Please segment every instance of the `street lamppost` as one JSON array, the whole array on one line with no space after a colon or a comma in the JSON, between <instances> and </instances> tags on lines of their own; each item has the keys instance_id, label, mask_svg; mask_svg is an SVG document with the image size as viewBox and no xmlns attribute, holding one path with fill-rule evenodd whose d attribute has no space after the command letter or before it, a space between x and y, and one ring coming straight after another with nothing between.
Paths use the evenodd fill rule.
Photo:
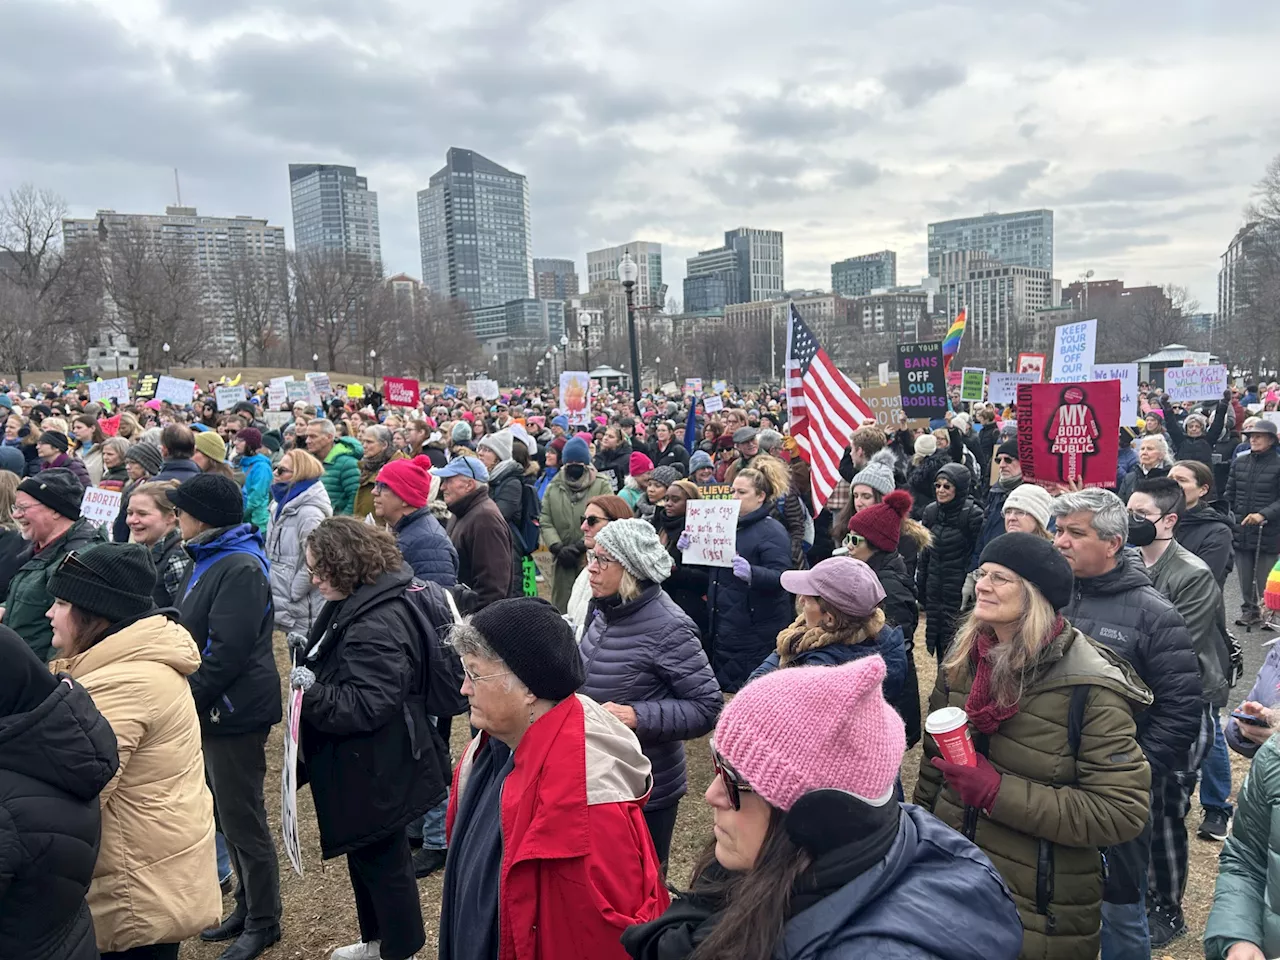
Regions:
<instances>
[{"instance_id":1,"label":"street lamppost","mask_svg":"<svg viewBox=\"0 0 1280 960\"><path fill-rule=\"evenodd\" d=\"M555 359L554 350L549 347L546 352L543 358L548 367L550 381L554 383L555 375Z\"/></svg>"},{"instance_id":2,"label":"street lamppost","mask_svg":"<svg viewBox=\"0 0 1280 960\"><path fill-rule=\"evenodd\" d=\"M369 353L374 381L375 390L376 389L377 373L377 354L376 349L371 349Z\"/></svg>"},{"instance_id":3,"label":"street lamppost","mask_svg":"<svg viewBox=\"0 0 1280 960\"><path fill-rule=\"evenodd\" d=\"M562 361L561 372L567 371L568 365L567 351L569 342L569 338L566 334L562 334L559 340L562 352Z\"/></svg>"},{"instance_id":4,"label":"street lamppost","mask_svg":"<svg viewBox=\"0 0 1280 960\"><path fill-rule=\"evenodd\" d=\"M654 359L655 369L655 381L654 392L656 393L659 389L661 384L660 367L660 356L655 355Z\"/></svg>"},{"instance_id":5,"label":"street lamppost","mask_svg":"<svg viewBox=\"0 0 1280 960\"><path fill-rule=\"evenodd\" d=\"M313 352L312 361L313 359L313 371L318 372L319 356L317 352Z\"/></svg>"},{"instance_id":6,"label":"street lamppost","mask_svg":"<svg viewBox=\"0 0 1280 960\"><path fill-rule=\"evenodd\" d=\"M639 277L638 266L627 251L619 264L619 276L626 293L629 350L633 400L638 414L641 389L639 378L639 360L635 319L634 289Z\"/></svg>"},{"instance_id":7,"label":"street lamppost","mask_svg":"<svg viewBox=\"0 0 1280 960\"><path fill-rule=\"evenodd\" d=\"M1094 269L1090 269L1081 275L1083 295L1083 319L1089 319L1088 314L1088 305L1089 281L1095 274Z\"/></svg>"},{"instance_id":8,"label":"street lamppost","mask_svg":"<svg viewBox=\"0 0 1280 960\"><path fill-rule=\"evenodd\" d=\"M167 341L162 344L162 349L165 356L166 368L166 373L171 375L171 367L169 361L171 348L169 343Z\"/></svg>"},{"instance_id":9,"label":"street lamppost","mask_svg":"<svg viewBox=\"0 0 1280 960\"><path fill-rule=\"evenodd\" d=\"M589 335L588 337L591 320L590 314L580 310L578 324L583 346L584 370L588 375L590 370L588 349Z\"/></svg>"}]
</instances>

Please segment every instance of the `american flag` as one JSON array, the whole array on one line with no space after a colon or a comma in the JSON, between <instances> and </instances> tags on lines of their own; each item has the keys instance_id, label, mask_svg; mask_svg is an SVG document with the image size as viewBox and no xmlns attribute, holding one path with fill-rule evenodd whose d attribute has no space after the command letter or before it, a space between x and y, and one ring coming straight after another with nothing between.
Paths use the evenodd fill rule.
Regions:
<instances>
[{"instance_id":1,"label":"american flag","mask_svg":"<svg viewBox=\"0 0 1280 960\"><path fill-rule=\"evenodd\" d=\"M861 396L857 386L839 371L792 304L790 310L786 371L789 431L800 449L802 458L810 464L814 506L817 511L823 508L840 478L839 465L850 434L865 421L874 419L874 415Z\"/></svg>"}]
</instances>

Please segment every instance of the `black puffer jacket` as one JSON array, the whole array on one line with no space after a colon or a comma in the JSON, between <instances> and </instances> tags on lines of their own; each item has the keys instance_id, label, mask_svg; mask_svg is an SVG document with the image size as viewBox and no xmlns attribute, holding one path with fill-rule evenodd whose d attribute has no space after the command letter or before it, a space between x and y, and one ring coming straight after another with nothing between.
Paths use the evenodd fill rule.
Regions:
<instances>
[{"instance_id":1,"label":"black puffer jacket","mask_svg":"<svg viewBox=\"0 0 1280 960\"><path fill-rule=\"evenodd\" d=\"M668 517L664 510L657 510L651 520L660 537L665 534L667 540L665 547L673 563L671 575L661 584L662 588L668 595L695 624L700 638L706 638L708 626L708 610L706 597L708 590L708 567L684 564L682 552L678 548L678 541L685 528L687 517L683 515L672 518Z\"/></svg>"},{"instance_id":2,"label":"black puffer jacket","mask_svg":"<svg viewBox=\"0 0 1280 960\"><path fill-rule=\"evenodd\" d=\"M1165 414L1165 424L1172 443L1175 459L1180 460L1197 460L1212 468L1215 449L1217 443L1223 432L1227 410L1229 405L1227 401L1219 401L1212 420L1204 433L1197 437L1190 437L1185 433L1183 421L1176 417L1166 394L1161 400Z\"/></svg>"},{"instance_id":3,"label":"black puffer jacket","mask_svg":"<svg viewBox=\"0 0 1280 960\"><path fill-rule=\"evenodd\" d=\"M966 576L971 568L974 549L980 535L983 522L983 512L968 495L971 475L963 465L952 463L943 467L938 473L952 482L956 489L954 499L946 504L932 503L925 510L921 523L932 532L933 544L920 554L917 570L917 590L927 612L926 639L929 652L945 651L954 634Z\"/></svg>"},{"instance_id":4,"label":"black puffer jacket","mask_svg":"<svg viewBox=\"0 0 1280 960\"><path fill-rule=\"evenodd\" d=\"M934 482L942 467L953 462L948 451L939 450L933 454L910 466L907 475L907 489L913 500L911 516L915 519L922 519L926 508L935 501Z\"/></svg>"},{"instance_id":5,"label":"black puffer jacket","mask_svg":"<svg viewBox=\"0 0 1280 960\"><path fill-rule=\"evenodd\" d=\"M1076 578L1071 603L1060 613L1082 632L1113 650L1127 660L1154 695L1152 707L1136 716L1138 741L1148 758L1154 776L1185 768L1191 744L1199 733L1203 704L1199 666L1193 642L1182 617L1131 558L1122 554L1114 570L1095 578Z\"/></svg>"},{"instance_id":6,"label":"black puffer jacket","mask_svg":"<svg viewBox=\"0 0 1280 960\"><path fill-rule=\"evenodd\" d=\"M655 467L670 466L676 468L682 477L687 477L689 472L689 462L690 456L683 444L673 439L664 450L659 450L656 441L646 450L650 454Z\"/></svg>"},{"instance_id":7,"label":"black puffer jacket","mask_svg":"<svg viewBox=\"0 0 1280 960\"><path fill-rule=\"evenodd\" d=\"M629 463L633 448L629 442L625 441L612 450L599 449L594 458L594 463L600 475L611 475L616 484L616 490L621 491L630 472L630 467Z\"/></svg>"},{"instance_id":8,"label":"black puffer jacket","mask_svg":"<svg viewBox=\"0 0 1280 960\"><path fill-rule=\"evenodd\" d=\"M1167 465L1158 465L1145 472L1140 463L1126 474L1119 487L1118 495L1123 502L1127 504L1130 497L1136 489L1136 484L1144 480L1167 477L1171 468Z\"/></svg>"},{"instance_id":9,"label":"black puffer jacket","mask_svg":"<svg viewBox=\"0 0 1280 960\"><path fill-rule=\"evenodd\" d=\"M109 783L119 767L115 734L84 689L69 680L54 680L20 637L1 626L0 653L5 675L0 684L0 788L0 956L8 960L97 960L99 954L90 912L85 899L94 871L100 842L100 790Z\"/></svg>"},{"instance_id":10,"label":"black puffer jacket","mask_svg":"<svg viewBox=\"0 0 1280 960\"><path fill-rule=\"evenodd\" d=\"M1204 561L1211 569L1219 589L1223 587L1226 577L1234 567L1233 533L1235 521L1225 503L1220 501L1210 504L1201 501L1196 507L1189 510L1179 519L1174 529L1174 534L1176 541Z\"/></svg>"},{"instance_id":11,"label":"black puffer jacket","mask_svg":"<svg viewBox=\"0 0 1280 960\"><path fill-rule=\"evenodd\" d=\"M1235 458L1230 467L1225 498L1238 523L1252 513L1261 513L1267 520L1266 525L1236 527L1234 543L1237 549L1255 550L1261 537L1261 550L1267 553L1280 553L1280 450L1273 444L1270 449L1262 453L1249 452Z\"/></svg>"},{"instance_id":12,"label":"black puffer jacket","mask_svg":"<svg viewBox=\"0 0 1280 960\"><path fill-rule=\"evenodd\" d=\"M435 725L426 720L427 663L420 624L404 593L414 574L406 563L397 571L384 573L372 584L362 584L344 601L326 603L310 633L312 649L320 639L320 647L305 660L316 676L316 683L303 694L300 749L314 801L324 859L329 859L387 837L443 800L449 775Z\"/></svg>"},{"instance_id":13,"label":"black puffer jacket","mask_svg":"<svg viewBox=\"0 0 1280 960\"><path fill-rule=\"evenodd\" d=\"M909 748L919 741L921 733L921 714L918 679L913 654L915 633L918 625L919 609L914 582L900 554L877 551L866 562L878 578L885 593L885 598L880 605L885 614L887 622L901 628L906 659L906 671L900 694L892 703L904 720Z\"/></svg>"}]
</instances>

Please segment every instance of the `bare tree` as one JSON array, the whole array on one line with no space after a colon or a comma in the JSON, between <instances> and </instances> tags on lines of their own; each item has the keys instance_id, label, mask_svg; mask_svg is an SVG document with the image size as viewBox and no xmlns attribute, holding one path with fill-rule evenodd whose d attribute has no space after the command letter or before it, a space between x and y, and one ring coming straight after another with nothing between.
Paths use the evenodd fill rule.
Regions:
<instances>
[{"instance_id":1,"label":"bare tree","mask_svg":"<svg viewBox=\"0 0 1280 960\"><path fill-rule=\"evenodd\" d=\"M34 292L0 275L0 369L12 372L20 383L25 372L48 357L47 352L41 348L47 345L40 333L39 306Z\"/></svg>"},{"instance_id":2,"label":"bare tree","mask_svg":"<svg viewBox=\"0 0 1280 960\"><path fill-rule=\"evenodd\" d=\"M330 370L337 368L339 355L357 329L360 312L360 299L369 284L368 275L355 268L343 256L323 251L308 251L292 254L291 261L299 332L308 338L313 352L323 354Z\"/></svg>"},{"instance_id":3,"label":"bare tree","mask_svg":"<svg viewBox=\"0 0 1280 960\"><path fill-rule=\"evenodd\" d=\"M288 299L287 278L283 264L240 250L232 257L217 280L239 352L241 366L248 366L250 353L261 363L285 332L286 306Z\"/></svg>"},{"instance_id":4,"label":"bare tree","mask_svg":"<svg viewBox=\"0 0 1280 960\"><path fill-rule=\"evenodd\" d=\"M405 359L414 367L420 378L438 381L448 369L468 366L479 352L480 346L472 330L471 320L465 302L443 298L424 289L415 299L400 328Z\"/></svg>"}]
</instances>

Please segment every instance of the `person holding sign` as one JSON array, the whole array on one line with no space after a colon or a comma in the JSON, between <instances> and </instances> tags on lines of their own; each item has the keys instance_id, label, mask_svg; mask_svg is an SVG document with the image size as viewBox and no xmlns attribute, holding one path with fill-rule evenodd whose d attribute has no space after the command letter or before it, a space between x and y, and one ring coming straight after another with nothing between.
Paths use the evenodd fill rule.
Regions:
<instances>
[{"instance_id":1,"label":"person holding sign","mask_svg":"<svg viewBox=\"0 0 1280 960\"><path fill-rule=\"evenodd\" d=\"M1180 422L1172 407L1168 394L1162 395L1161 400L1165 422L1177 460L1197 460L1213 468L1215 447L1228 427L1228 420L1231 416L1231 392L1228 388L1217 403L1211 425L1203 414L1190 413Z\"/></svg>"},{"instance_id":2,"label":"person holding sign","mask_svg":"<svg viewBox=\"0 0 1280 960\"><path fill-rule=\"evenodd\" d=\"M678 545L686 526L689 502L702 499L702 494L697 485L689 480L677 480L669 486L652 520L660 541L671 557L674 565L671 575L662 585L671 598L695 623L701 636L707 636L707 609L706 596L708 583L706 567L684 563L683 553Z\"/></svg>"}]
</instances>

